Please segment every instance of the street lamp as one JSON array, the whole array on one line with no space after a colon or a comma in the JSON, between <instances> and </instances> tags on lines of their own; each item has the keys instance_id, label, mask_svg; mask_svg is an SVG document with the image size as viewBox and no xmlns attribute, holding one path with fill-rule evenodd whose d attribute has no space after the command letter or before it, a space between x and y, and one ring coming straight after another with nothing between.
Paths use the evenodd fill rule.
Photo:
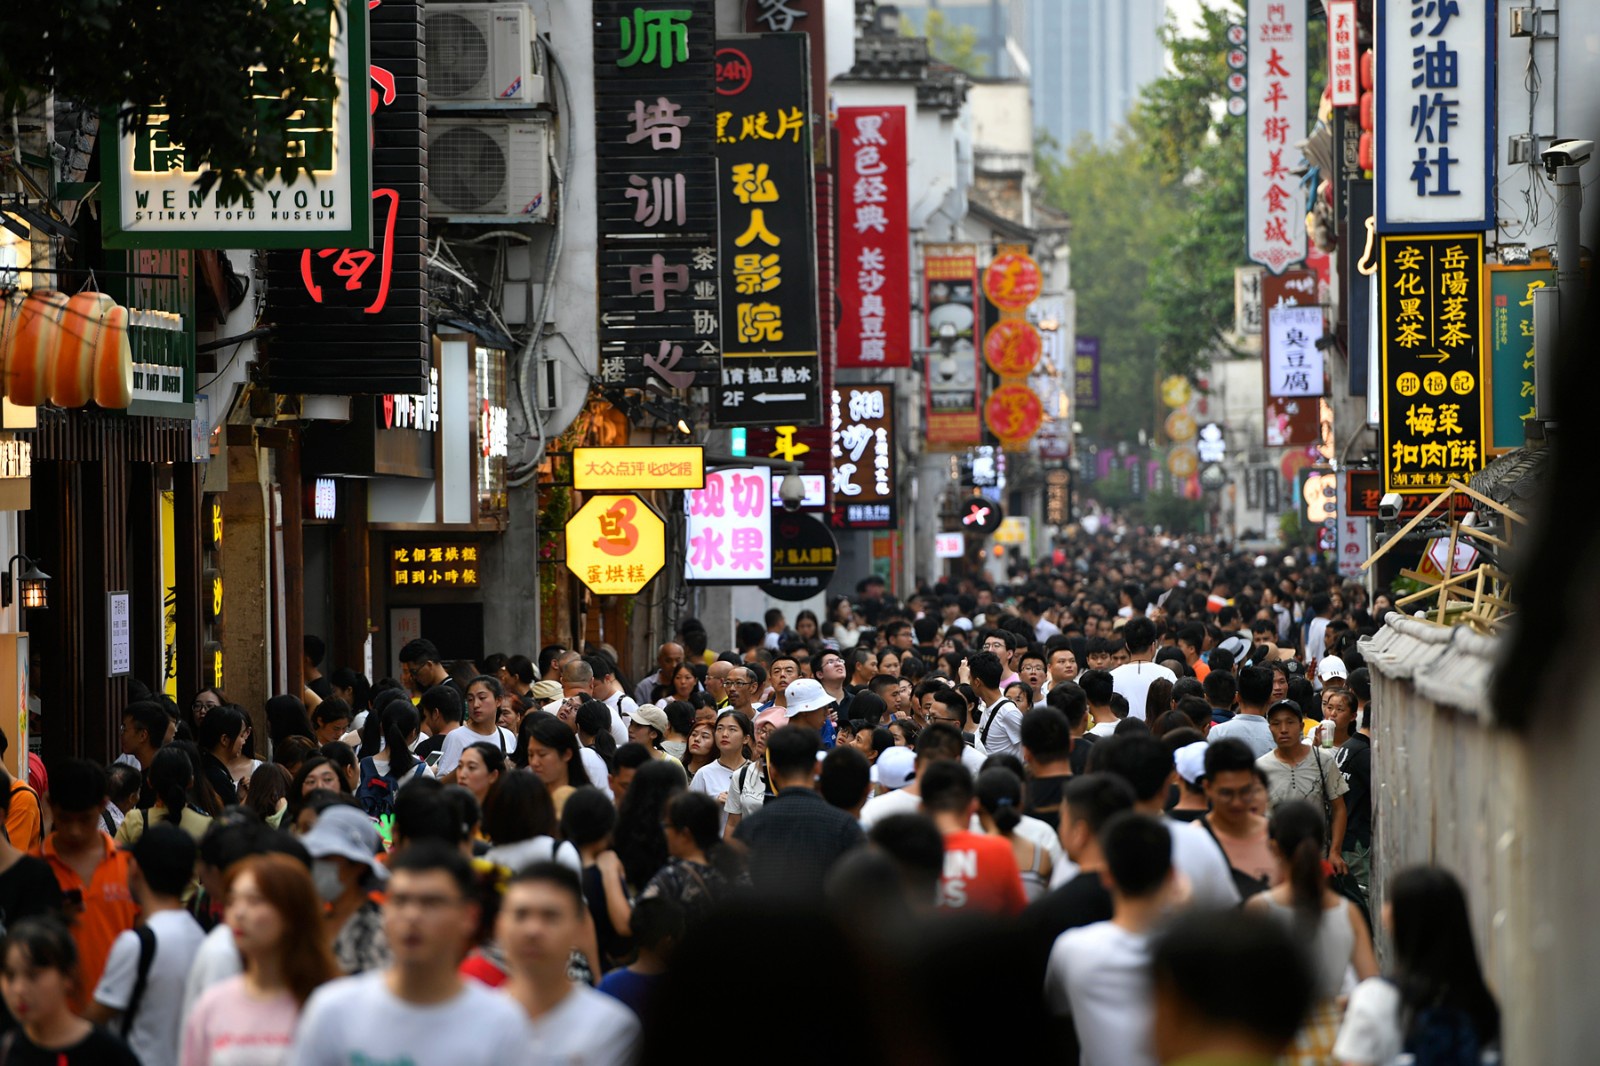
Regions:
<instances>
[{"instance_id":1,"label":"street lamp","mask_svg":"<svg viewBox=\"0 0 1600 1066\"><path fill-rule=\"evenodd\" d=\"M38 569L37 561L18 553L9 561L0 577L0 608L11 606L14 598L12 573L19 561L28 568L16 578L20 588L20 607L25 608L48 608L47 586L50 576Z\"/></svg>"}]
</instances>

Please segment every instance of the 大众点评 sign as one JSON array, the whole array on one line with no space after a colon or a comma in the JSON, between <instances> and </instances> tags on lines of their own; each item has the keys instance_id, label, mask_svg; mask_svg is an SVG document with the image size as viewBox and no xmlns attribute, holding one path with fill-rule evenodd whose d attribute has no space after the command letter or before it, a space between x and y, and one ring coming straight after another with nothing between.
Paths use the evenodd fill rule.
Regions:
<instances>
[{"instance_id":1,"label":"\u5927\u4f17\u70b9\u8bc4 sign","mask_svg":"<svg viewBox=\"0 0 1600 1066\"><path fill-rule=\"evenodd\" d=\"M722 362L720 386L712 391L712 425L781 425L819 422L822 414L816 263L816 239L807 35L799 34L723 37L719 40L716 124L720 211L719 237L724 298L721 309Z\"/></svg>"},{"instance_id":2,"label":"\u5927\u4f17\u70b9\u8bc4 sign","mask_svg":"<svg viewBox=\"0 0 1600 1066\"><path fill-rule=\"evenodd\" d=\"M1486 230L1494 226L1494 56L1495 8L1488 0L1415 0L1410 3L1374 4L1377 39L1374 148L1375 216L1378 233Z\"/></svg>"},{"instance_id":3,"label":"\u5927\u4f17\u70b9\u8bc4 sign","mask_svg":"<svg viewBox=\"0 0 1600 1066\"><path fill-rule=\"evenodd\" d=\"M1382 238L1380 272L1380 338L1382 358L1382 445L1385 492L1433 494L1443 490L1452 478L1466 481L1483 464L1484 434L1481 389L1483 363L1481 295L1482 237L1476 233Z\"/></svg>"},{"instance_id":4,"label":"\u5927\u4f17\u70b9\u8bc4 sign","mask_svg":"<svg viewBox=\"0 0 1600 1066\"><path fill-rule=\"evenodd\" d=\"M368 5L337 0L308 0L327 10L328 56L336 92L307 93L282 122L286 153L303 158L306 168L292 183L279 173L240 201L224 203L215 188L203 194L196 185L204 166L168 135L169 113L161 105L151 109L146 122L121 134L116 117L106 119L101 146L103 244L109 248L308 248L339 242L365 248L371 243L371 181L368 154L368 115L365 105ZM263 116L275 108L280 91L267 71L250 71L250 94L272 105L259 110Z\"/></svg>"}]
</instances>

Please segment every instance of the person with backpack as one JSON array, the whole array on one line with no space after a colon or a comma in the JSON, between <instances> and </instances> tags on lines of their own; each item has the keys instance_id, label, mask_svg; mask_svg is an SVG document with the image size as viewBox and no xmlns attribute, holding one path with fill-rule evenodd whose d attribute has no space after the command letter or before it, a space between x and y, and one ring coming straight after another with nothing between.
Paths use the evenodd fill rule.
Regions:
<instances>
[{"instance_id":1,"label":"person with backpack","mask_svg":"<svg viewBox=\"0 0 1600 1066\"><path fill-rule=\"evenodd\" d=\"M143 924L121 933L113 943L85 1019L100 1025L118 1017L116 1031L144 1064L176 1063L178 1057L186 978L206 934L181 900L193 877L197 855L196 843L186 831L166 821L150 825L129 848L132 859L127 876L128 888L143 914Z\"/></svg>"},{"instance_id":2,"label":"person with backpack","mask_svg":"<svg viewBox=\"0 0 1600 1066\"><path fill-rule=\"evenodd\" d=\"M383 748L375 754L364 756L360 761L356 797L368 814L377 817L392 813L394 797L404 785L417 778L429 774L425 764L413 754L412 747L420 735L420 721L416 708L407 701L391 701L381 712Z\"/></svg>"},{"instance_id":3,"label":"person with backpack","mask_svg":"<svg viewBox=\"0 0 1600 1066\"><path fill-rule=\"evenodd\" d=\"M1499 1047L1500 1010L1482 975L1463 887L1450 872L1436 867L1418 866L1399 871L1390 882L1384 918L1393 945L1390 973L1362 981L1351 994L1333 1050L1333 1058L1346 1066L1384 1066L1407 1054L1415 1066L1476 1065Z\"/></svg>"}]
</instances>

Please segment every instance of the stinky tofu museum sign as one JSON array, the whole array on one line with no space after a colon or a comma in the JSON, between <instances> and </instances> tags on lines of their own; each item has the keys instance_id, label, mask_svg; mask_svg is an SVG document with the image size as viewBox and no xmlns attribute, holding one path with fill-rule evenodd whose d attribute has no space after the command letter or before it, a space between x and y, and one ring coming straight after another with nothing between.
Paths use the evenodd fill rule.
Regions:
<instances>
[{"instance_id":1,"label":"stinky tofu museum sign","mask_svg":"<svg viewBox=\"0 0 1600 1066\"><path fill-rule=\"evenodd\" d=\"M1376 227L1379 233L1484 230L1494 226L1494 60L1495 6L1487 0L1375 4L1377 43L1375 134Z\"/></svg>"},{"instance_id":2,"label":"stinky tofu museum sign","mask_svg":"<svg viewBox=\"0 0 1600 1066\"><path fill-rule=\"evenodd\" d=\"M634 0L596 0L593 6L597 199L599 238L600 377L602 384L672 393L716 385L720 366L719 275L713 0L679 0L669 6L644 5Z\"/></svg>"},{"instance_id":3,"label":"stinky tofu museum sign","mask_svg":"<svg viewBox=\"0 0 1600 1066\"><path fill-rule=\"evenodd\" d=\"M336 0L307 0L327 10L328 53L338 92L306 95L282 123L287 151L306 160L310 173L300 172L292 184L278 174L241 201L223 203L216 189L202 194L195 184L203 166L166 133L170 116L163 107L153 107L146 122L117 136L118 119L107 117L101 149L103 243L107 248L302 248L340 242L366 248L371 242L371 219L368 118L365 92L368 45L367 4ZM250 71L250 93L264 101L279 95L268 71Z\"/></svg>"},{"instance_id":4,"label":"stinky tofu museum sign","mask_svg":"<svg viewBox=\"0 0 1600 1066\"><path fill-rule=\"evenodd\" d=\"M815 205L810 117L808 36L801 34L723 37L717 53L716 152L719 165L720 247L724 297L721 310L723 357L720 386L712 392L712 425L782 425L820 422L822 405L817 292Z\"/></svg>"}]
</instances>

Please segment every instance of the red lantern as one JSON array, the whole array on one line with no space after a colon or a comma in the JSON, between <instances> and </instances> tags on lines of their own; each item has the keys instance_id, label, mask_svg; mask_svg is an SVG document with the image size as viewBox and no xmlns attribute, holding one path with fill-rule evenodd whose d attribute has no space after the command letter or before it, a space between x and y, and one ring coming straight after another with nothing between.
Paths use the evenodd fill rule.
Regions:
<instances>
[{"instance_id":1,"label":"red lantern","mask_svg":"<svg viewBox=\"0 0 1600 1066\"><path fill-rule=\"evenodd\" d=\"M1042 273L1036 261L1026 254L1009 252L996 257L984 273L983 289L990 302L1003 311L1022 311L1038 297L1042 289Z\"/></svg>"},{"instance_id":2,"label":"red lantern","mask_svg":"<svg viewBox=\"0 0 1600 1066\"><path fill-rule=\"evenodd\" d=\"M1020 385L1003 385L992 393L985 405L985 420L988 427L1004 446L1013 445L1029 439L1036 433L1043 420L1044 413L1041 401L1031 389Z\"/></svg>"},{"instance_id":3,"label":"red lantern","mask_svg":"<svg viewBox=\"0 0 1600 1066\"><path fill-rule=\"evenodd\" d=\"M1042 338L1035 325L1020 319L1007 319L999 322L987 332L984 342L984 354L988 366L1000 377L1025 377L1033 370L1042 355Z\"/></svg>"}]
</instances>

